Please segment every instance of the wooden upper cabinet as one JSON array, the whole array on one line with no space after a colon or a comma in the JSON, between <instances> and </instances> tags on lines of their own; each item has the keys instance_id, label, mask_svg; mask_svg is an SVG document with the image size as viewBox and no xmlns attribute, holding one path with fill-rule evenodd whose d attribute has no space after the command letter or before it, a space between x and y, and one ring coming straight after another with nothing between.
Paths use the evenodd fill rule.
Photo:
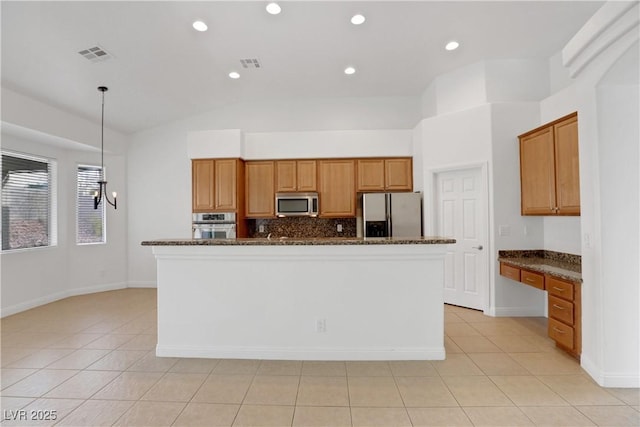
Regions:
<instances>
[{"instance_id":1,"label":"wooden upper cabinet","mask_svg":"<svg viewBox=\"0 0 640 427\"><path fill-rule=\"evenodd\" d=\"M192 208L193 212L238 212L238 207L237 198L239 181L238 178L239 159L194 159L192 162Z\"/></svg>"},{"instance_id":2,"label":"wooden upper cabinet","mask_svg":"<svg viewBox=\"0 0 640 427\"><path fill-rule=\"evenodd\" d=\"M319 173L319 191L320 217L354 217L356 213L356 193L355 170L355 161L342 159L340 160L322 160L318 161Z\"/></svg>"},{"instance_id":3,"label":"wooden upper cabinet","mask_svg":"<svg viewBox=\"0 0 640 427\"><path fill-rule=\"evenodd\" d=\"M275 213L274 205L275 203L275 194L274 175L275 167L273 161L250 161L245 163L246 182L246 216L251 218L270 217L274 217Z\"/></svg>"},{"instance_id":4,"label":"wooden upper cabinet","mask_svg":"<svg viewBox=\"0 0 640 427\"><path fill-rule=\"evenodd\" d=\"M521 204L522 215L580 215L577 117L575 113L541 127L520 136Z\"/></svg>"},{"instance_id":5,"label":"wooden upper cabinet","mask_svg":"<svg viewBox=\"0 0 640 427\"><path fill-rule=\"evenodd\" d=\"M413 187L412 182L412 158L391 158L385 159L374 158L370 159L357 159L357 191L361 191L365 192L369 191L373 192L388 191L411 191Z\"/></svg>"},{"instance_id":6,"label":"wooden upper cabinet","mask_svg":"<svg viewBox=\"0 0 640 427\"><path fill-rule=\"evenodd\" d=\"M276 192L310 192L317 191L316 177L317 173L315 160L280 160L275 162L276 168Z\"/></svg>"}]
</instances>

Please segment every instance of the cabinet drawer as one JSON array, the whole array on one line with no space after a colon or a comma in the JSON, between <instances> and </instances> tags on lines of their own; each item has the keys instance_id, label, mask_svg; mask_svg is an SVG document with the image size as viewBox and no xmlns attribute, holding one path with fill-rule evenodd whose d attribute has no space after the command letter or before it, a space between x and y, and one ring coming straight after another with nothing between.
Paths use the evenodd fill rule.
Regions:
<instances>
[{"instance_id":1,"label":"cabinet drawer","mask_svg":"<svg viewBox=\"0 0 640 427\"><path fill-rule=\"evenodd\" d=\"M536 288L544 290L545 286L545 281L544 275L523 270L521 272L521 282L528 285L532 286Z\"/></svg>"},{"instance_id":2,"label":"cabinet drawer","mask_svg":"<svg viewBox=\"0 0 640 427\"><path fill-rule=\"evenodd\" d=\"M569 349L574 349L574 331L573 327L568 326L554 319L550 318L548 321L548 335L559 344Z\"/></svg>"},{"instance_id":3,"label":"cabinet drawer","mask_svg":"<svg viewBox=\"0 0 640 427\"><path fill-rule=\"evenodd\" d=\"M549 317L559 320L569 325L574 326L574 304L556 297L549 295L548 298L548 307Z\"/></svg>"},{"instance_id":4,"label":"cabinet drawer","mask_svg":"<svg viewBox=\"0 0 640 427\"><path fill-rule=\"evenodd\" d=\"M504 276L508 278L516 281L520 281L520 271L517 267L513 267L503 263L500 263L500 275Z\"/></svg>"},{"instance_id":5,"label":"cabinet drawer","mask_svg":"<svg viewBox=\"0 0 640 427\"><path fill-rule=\"evenodd\" d=\"M547 283L546 288L549 294L571 301L575 300L574 299L574 285L573 283L558 279L553 277L547 276Z\"/></svg>"}]
</instances>

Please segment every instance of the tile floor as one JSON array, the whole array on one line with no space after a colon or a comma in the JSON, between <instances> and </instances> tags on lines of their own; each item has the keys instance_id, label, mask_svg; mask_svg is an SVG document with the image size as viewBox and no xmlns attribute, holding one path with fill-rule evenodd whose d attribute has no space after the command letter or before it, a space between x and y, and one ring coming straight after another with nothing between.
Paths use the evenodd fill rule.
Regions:
<instances>
[{"instance_id":1,"label":"tile floor","mask_svg":"<svg viewBox=\"0 0 640 427\"><path fill-rule=\"evenodd\" d=\"M447 360L441 361L338 362L219 360L156 358L154 354L156 327L156 291L148 289L129 289L69 298L2 319L1 400L3 425L118 426L501 426L640 426L640 393L638 389L603 389L596 385L574 360L556 349L546 335L546 321L542 318L491 318L474 311L446 305L445 314ZM11 420L17 417L51 418L55 410L55 420Z\"/></svg>"}]
</instances>

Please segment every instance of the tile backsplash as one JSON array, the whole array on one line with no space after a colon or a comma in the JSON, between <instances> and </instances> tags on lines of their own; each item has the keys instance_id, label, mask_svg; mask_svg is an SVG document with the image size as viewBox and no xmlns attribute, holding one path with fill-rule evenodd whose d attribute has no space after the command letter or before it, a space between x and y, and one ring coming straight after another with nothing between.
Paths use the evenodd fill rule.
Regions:
<instances>
[{"instance_id":1,"label":"tile backsplash","mask_svg":"<svg viewBox=\"0 0 640 427\"><path fill-rule=\"evenodd\" d=\"M270 233L272 237L314 238L325 237L356 237L356 218L322 218L300 217L284 217L286 218L262 219L256 219L248 220L248 231L249 237L254 238L267 237ZM338 225L342 225L342 232L338 232ZM260 226L263 226L264 231L260 233Z\"/></svg>"}]
</instances>

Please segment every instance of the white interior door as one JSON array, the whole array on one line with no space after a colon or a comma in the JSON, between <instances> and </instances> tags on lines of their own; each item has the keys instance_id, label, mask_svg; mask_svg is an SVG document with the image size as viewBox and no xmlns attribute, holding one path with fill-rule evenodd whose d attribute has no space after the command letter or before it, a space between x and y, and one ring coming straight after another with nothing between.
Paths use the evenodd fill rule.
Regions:
<instances>
[{"instance_id":1,"label":"white interior door","mask_svg":"<svg viewBox=\"0 0 640 427\"><path fill-rule=\"evenodd\" d=\"M486 244L488 234L486 216L488 196L486 186L482 179L482 167L437 173L435 181L436 189L435 193L436 209L436 234L457 239L455 245L448 245L448 251L445 260L445 274L444 297L445 303L483 310L487 286L487 251Z\"/></svg>"}]
</instances>

